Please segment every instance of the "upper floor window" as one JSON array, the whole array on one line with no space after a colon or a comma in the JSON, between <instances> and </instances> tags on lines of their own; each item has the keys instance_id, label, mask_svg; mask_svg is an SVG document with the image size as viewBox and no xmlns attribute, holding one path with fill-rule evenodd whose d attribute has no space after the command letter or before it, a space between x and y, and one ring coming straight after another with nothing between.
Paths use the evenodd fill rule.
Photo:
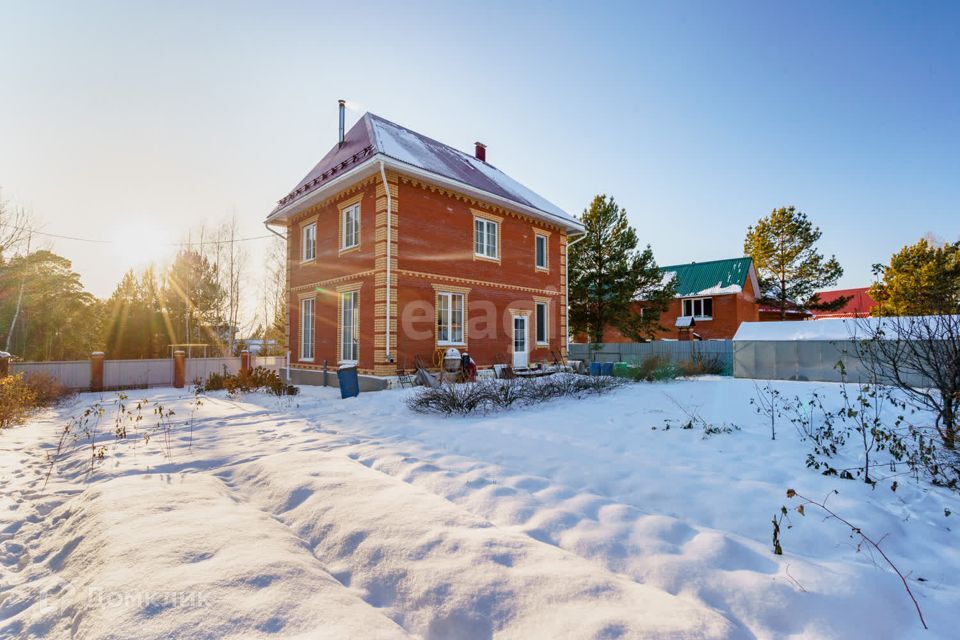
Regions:
<instances>
[{"instance_id":1,"label":"upper floor window","mask_svg":"<svg viewBox=\"0 0 960 640\"><path fill-rule=\"evenodd\" d=\"M712 319L712 298L699 298L685 299L682 301L683 305L683 316L692 316L696 319Z\"/></svg>"},{"instance_id":2,"label":"upper floor window","mask_svg":"<svg viewBox=\"0 0 960 640\"><path fill-rule=\"evenodd\" d=\"M302 229L301 261L313 260L316 255L316 223L311 223L306 225Z\"/></svg>"},{"instance_id":3,"label":"upper floor window","mask_svg":"<svg viewBox=\"0 0 960 640\"><path fill-rule=\"evenodd\" d=\"M437 297L437 344L464 344L464 295L459 293L438 292Z\"/></svg>"},{"instance_id":4,"label":"upper floor window","mask_svg":"<svg viewBox=\"0 0 960 640\"><path fill-rule=\"evenodd\" d=\"M499 226L497 222L492 220L476 217L475 220L475 255L482 257L493 259L499 259L498 246L498 236Z\"/></svg>"},{"instance_id":5,"label":"upper floor window","mask_svg":"<svg viewBox=\"0 0 960 640\"><path fill-rule=\"evenodd\" d=\"M341 251L359 246L360 218L360 204L356 203L343 209L341 215Z\"/></svg>"},{"instance_id":6,"label":"upper floor window","mask_svg":"<svg viewBox=\"0 0 960 640\"><path fill-rule=\"evenodd\" d=\"M535 264L537 269L545 270L548 269L548 240L546 236L537 234L535 236Z\"/></svg>"}]
</instances>

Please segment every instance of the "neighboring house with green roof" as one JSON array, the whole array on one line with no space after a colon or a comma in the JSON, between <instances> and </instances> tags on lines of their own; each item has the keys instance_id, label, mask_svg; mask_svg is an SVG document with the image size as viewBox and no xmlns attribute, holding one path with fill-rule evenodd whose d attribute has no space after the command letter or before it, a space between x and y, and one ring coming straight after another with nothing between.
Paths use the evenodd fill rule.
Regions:
<instances>
[{"instance_id":1,"label":"neighboring house with green roof","mask_svg":"<svg viewBox=\"0 0 960 640\"><path fill-rule=\"evenodd\" d=\"M752 259L747 257L663 266L664 279L676 282L676 296L659 320L664 330L657 333L655 339L731 339L742 322L759 320L758 283ZM608 327L604 333L604 342L630 342L613 327ZM638 312L642 309L643 301L637 301Z\"/></svg>"}]
</instances>

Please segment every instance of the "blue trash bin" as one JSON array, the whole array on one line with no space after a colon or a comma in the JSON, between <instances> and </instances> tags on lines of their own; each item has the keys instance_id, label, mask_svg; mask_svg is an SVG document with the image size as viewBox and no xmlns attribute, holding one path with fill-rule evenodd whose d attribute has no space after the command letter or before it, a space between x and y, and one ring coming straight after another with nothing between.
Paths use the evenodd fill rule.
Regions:
<instances>
[{"instance_id":1,"label":"blue trash bin","mask_svg":"<svg viewBox=\"0 0 960 640\"><path fill-rule=\"evenodd\" d=\"M603 362L601 368L601 375L606 376L612 376L613 372L614 362Z\"/></svg>"},{"instance_id":2,"label":"blue trash bin","mask_svg":"<svg viewBox=\"0 0 960 640\"><path fill-rule=\"evenodd\" d=\"M601 375L602 369L601 363L597 362L591 362L589 366L589 376L597 376Z\"/></svg>"},{"instance_id":3,"label":"blue trash bin","mask_svg":"<svg viewBox=\"0 0 960 640\"><path fill-rule=\"evenodd\" d=\"M358 373L355 366L338 368L337 375L342 399L358 396L360 391L359 386Z\"/></svg>"}]
</instances>

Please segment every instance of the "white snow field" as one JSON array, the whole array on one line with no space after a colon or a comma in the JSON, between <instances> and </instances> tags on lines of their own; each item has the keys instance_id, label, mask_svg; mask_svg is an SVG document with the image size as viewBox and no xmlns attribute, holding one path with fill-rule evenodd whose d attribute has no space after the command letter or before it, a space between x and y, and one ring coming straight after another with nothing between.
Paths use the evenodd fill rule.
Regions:
<instances>
[{"instance_id":1,"label":"white snow field","mask_svg":"<svg viewBox=\"0 0 960 640\"><path fill-rule=\"evenodd\" d=\"M483 417L449 418L413 414L404 403L411 390L373 393L342 401L334 389L304 387L291 402L251 393L235 401L217 393L204 399L192 429L177 425L168 444L162 437L113 443L111 413L104 416L106 455L89 476L90 450L81 439L60 459L45 490L40 488L64 421L102 397L91 393L0 435L0 637L5 638L741 638L955 638L960 600L960 497L900 475L897 490L822 475L804 465L809 446L785 418L774 442L767 422L748 405L755 392L753 381L706 378L668 383L634 384L602 397L570 399ZM845 527L808 507L806 517L792 512L782 531L783 556L771 552L771 518L787 500L788 487L817 500L838 489L827 504L873 537L906 575L931 629L924 631L898 576L852 537ZM170 389L130 392L172 408L185 421L194 395ZM839 404L837 384L775 383L784 394L807 396L816 388ZM735 424L741 429L705 437L702 428L682 429L690 410L714 424Z\"/></svg>"}]
</instances>

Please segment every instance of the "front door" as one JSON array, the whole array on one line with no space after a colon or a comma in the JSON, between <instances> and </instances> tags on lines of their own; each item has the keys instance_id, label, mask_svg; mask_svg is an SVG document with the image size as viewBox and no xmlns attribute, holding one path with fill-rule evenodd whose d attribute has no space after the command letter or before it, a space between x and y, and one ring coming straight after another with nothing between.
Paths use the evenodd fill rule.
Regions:
<instances>
[{"instance_id":1,"label":"front door","mask_svg":"<svg viewBox=\"0 0 960 640\"><path fill-rule=\"evenodd\" d=\"M528 351L527 346L528 342L527 323L527 316L513 316L513 368L526 368L528 365Z\"/></svg>"}]
</instances>

